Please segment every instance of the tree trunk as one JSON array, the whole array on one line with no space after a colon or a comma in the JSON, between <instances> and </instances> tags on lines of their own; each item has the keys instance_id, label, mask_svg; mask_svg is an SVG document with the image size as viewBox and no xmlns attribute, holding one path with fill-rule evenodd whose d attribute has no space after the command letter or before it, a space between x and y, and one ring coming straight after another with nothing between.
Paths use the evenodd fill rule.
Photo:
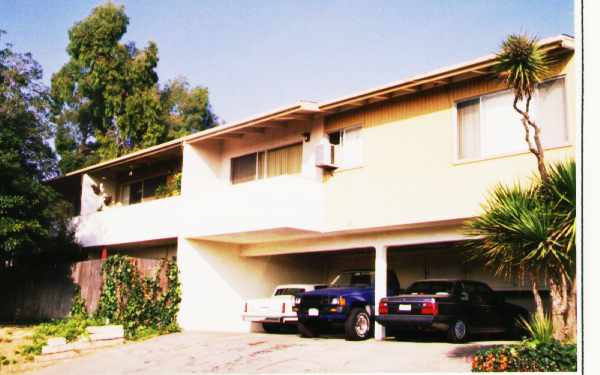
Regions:
<instances>
[{"instance_id":1,"label":"tree trunk","mask_svg":"<svg viewBox=\"0 0 600 375\"><path fill-rule=\"evenodd\" d=\"M552 304L552 315L553 335L556 340L561 341L565 341L567 326L566 321L566 317L568 309L568 290L569 288L566 276L563 274L561 277L561 283L557 282L554 278L549 278L551 300Z\"/></svg>"},{"instance_id":2,"label":"tree trunk","mask_svg":"<svg viewBox=\"0 0 600 375\"><path fill-rule=\"evenodd\" d=\"M569 295L569 305L567 313L567 339L575 341L577 340L577 296L576 277L574 274L571 289Z\"/></svg>"},{"instance_id":3,"label":"tree trunk","mask_svg":"<svg viewBox=\"0 0 600 375\"><path fill-rule=\"evenodd\" d=\"M536 275L531 275L531 285L532 293L534 297L534 301L536 306L536 313L539 317L543 317L544 315L544 309L542 300L538 290L537 282L537 278Z\"/></svg>"}]
</instances>

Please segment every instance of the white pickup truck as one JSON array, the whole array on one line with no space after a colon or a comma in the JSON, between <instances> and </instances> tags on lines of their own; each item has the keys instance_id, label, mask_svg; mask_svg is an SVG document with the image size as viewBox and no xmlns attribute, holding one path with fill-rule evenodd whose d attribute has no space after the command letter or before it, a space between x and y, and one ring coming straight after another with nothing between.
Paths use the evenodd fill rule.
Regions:
<instances>
[{"instance_id":1,"label":"white pickup truck","mask_svg":"<svg viewBox=\"0 0 600 375\"><path fill-rule=\"evenodd\" d=\"M280 331L284 325L292 324L296 324L298 320L296 313L293 309L295 298L299 294L317 289L326 288L328 285L320 284L285 284L276 287L271 297L267 298L247 300L244 304L242 317L244 321L262 323L263 329L267 332L272 333Z\"/></svg>"}]
</instances>

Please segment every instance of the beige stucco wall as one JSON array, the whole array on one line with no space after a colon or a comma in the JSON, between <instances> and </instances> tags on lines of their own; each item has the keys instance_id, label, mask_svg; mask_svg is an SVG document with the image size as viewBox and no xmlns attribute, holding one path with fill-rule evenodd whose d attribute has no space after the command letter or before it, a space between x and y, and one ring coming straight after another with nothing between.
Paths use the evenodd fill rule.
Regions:
<instances>
[{"instance_id":1,"label":"beige stucco wall","mask_svg":"<svg viewBox=\"0 0 600 375\"><path fill-rule=\"evenodd\" d=\"M393 102L368 107L327 118L326 131L359 124L363 126L364 165L360 168L334 172L325 182L326 225L333 230L400 224L474 216L480 212L479 206L488 190L499 182L511 183L519 179L525 183L536 167L535 157L528 152L459 164L455 159L456 149L455 101L500 90L505 87L496 79L474 81L434 90ZM575 79L573 62L558 66L558 73L566 75L567 118L571 144L575 139ZM574 154L573 146L569 146L546 151L547 161L561 159ZM525 142L519 139L514 142Z\"/></svg>"}]
</instances>

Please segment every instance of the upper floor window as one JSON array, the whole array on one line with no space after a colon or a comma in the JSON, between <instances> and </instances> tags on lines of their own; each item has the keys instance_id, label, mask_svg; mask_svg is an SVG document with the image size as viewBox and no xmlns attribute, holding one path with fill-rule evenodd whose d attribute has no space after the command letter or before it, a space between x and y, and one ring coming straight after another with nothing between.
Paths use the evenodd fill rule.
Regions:
<instances>
[{"instance_id":1,"label":"upper floor window","mask_svg":"<svg viewBox=\"0 0 600 375\"><path fill-rule=\"evenodd\" d=\"M300 173L302 168L302 143L285 146L249 154L231 159L231 182L235 184L253 180L284 175Z\"/></svg>"},{"instance_id":2,"label":"upper floor window","mask_svg":"<svg viewBox=\"0 0 600 375\"><path fill-rule=\"evenodd\" d=\"M329 140L330 144L337 145L334 155L334 163L341 168L351 168L361 166L363 163L363 152L362 129L359 125L359 127L353 127L340 130L329 134Z\"/></svg>"},{"instance_id":3,"label":"upper floor window","mask_svg":"<svg viewBox=\"0 0 600 375\"><path fill-rule=\"evenodd\" d=\"M157 189L162 186L165 186L167 182L167 175L162 175L132 182L121 186L121 202L124 204L133 204L145 201L154 200L156 195Z\"/></svg>"},{"instance_id":4,"label":"upper floor window","mask_svg":"<svg viewBox=\"0 0 600 375\"><path fill-rule=\"evenodd\" d=\"M524 139L524 130L520 117L512 107L514 97L512 91L508 90L503 92L482 96L478 98L457 103L458 147L458 159L474 159L497 155L527 151L527 145ZM558 78L541 83L533 96L530 108L530 114L532 118L542 129L541 141L545 148L563 145L568 142L568 133L566 121L564 85L564 78Z\"/></svg>"}]
</instances>

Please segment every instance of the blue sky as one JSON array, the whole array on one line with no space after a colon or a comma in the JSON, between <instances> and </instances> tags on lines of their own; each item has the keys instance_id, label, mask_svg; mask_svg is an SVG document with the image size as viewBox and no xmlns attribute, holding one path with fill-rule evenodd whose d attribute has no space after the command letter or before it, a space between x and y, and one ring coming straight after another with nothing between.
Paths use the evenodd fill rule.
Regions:
<instances>
[{"instance_id":1,"label":"blue sky","mask_svg":"<svg viewBox=\"0 0 600 375\"><path fill-rule=\"evenodd\" d=\"M229 1L225 0L207 1L178 0L166 1L133 0L113 2L125 5L131 23L124 40L133 41L142 48L150 39L158 43L160 58L158 71L161 83L178 76L185 76L192 84L208 86L214 111L225 121L237 120L301 100L324 101L493 52L508 33L524 31L542 37L574 32L573 2L568 0L518 1L450 1L363 1L288 0L282 1ZM104 1L58 0L1 0L0 5L0 28L8 32L4 39L13 43L16 50L31 52L44 68L46 82L66 61L67 30L77 21L87 16L92 8Z\"/></svg>"}]
</instances>

